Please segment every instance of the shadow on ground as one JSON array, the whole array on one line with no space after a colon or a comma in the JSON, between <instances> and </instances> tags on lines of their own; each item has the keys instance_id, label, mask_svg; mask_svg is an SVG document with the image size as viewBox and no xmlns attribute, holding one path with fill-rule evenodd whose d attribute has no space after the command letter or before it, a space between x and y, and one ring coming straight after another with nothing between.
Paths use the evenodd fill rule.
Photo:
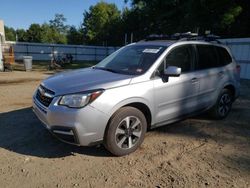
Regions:
<instances>
[{"instance_id":1,"label":"shadow on ground","mask_svg":"<svg viewBox=\"0 0 250 188\"><path fill-rule=\"evenodd\" d=\"M18 110L0 114L0 147L14 152L26 155L48 158L55 158L68 156L77 153L93 156L112 156L105 150L106 149L102 146L98 148L94 147L82 147L66 144L61 142L52 136L43 126L32 111L31 107Z\"/></svg>"},{"instance_id":2,"label":"shadow on ground","mask_svg":"<svg viewBox=\"0 0 250 188\"><path fill-rule=\"evenodd\" d=\"M23 109L17 110L0 114L0 147L1 147L14 152L26 155L48 158L55 158L68 156L76 153L94 156L106 157L111 155L107 152L103 146L99 147L81 147L63 143L52 136L44 127L37 118L30 107ZM195 118L182 121L169 125L164 126L153 130L151 132L158 134L175 135L192 137L203 140L210 139L222 144L228 143L237 144L234 138L237 137L242 137L247 138L250 146L250 127L247 120L250 108L247 102L246 105L242 105L240 101L237 102L228 118L224 120L216 121L206 118L206 116L199 116Z\"/></svg>"},{"instance_id":3,"label":"shadow on ground","mask_svg":"<svg viewBox=\"0 0 250 188\"><path fill-rule=\"evenodd\" d=\"M158 128L153 131L158 134L162 134L167 137L170 136L177 136L183 140L188 137L200 141L202 146L207 144L205 143L209 143L211 148L206 151L214 153L214 159L222 158L221 162L228 168L236 169L247 174L250 172L250 128L249 119L250 105L250 86L249 82L245 82L243 81L241 89L241 94L240 98L236 100L230 113L228 117L222 120L214 120L210 118L205 114L192 118L169 125L164 126ZM215 149L219 149L219 152L215 153Z\"/></svg>"},{"instance_id":4,"label":"shadow on ground","mask_svg":"<svg viewBox=\"0 0 250 188\"><path fill-rule=\"evenodd\" d=\"M186 137L186 136L190 137L194 137L197 139L210 139L220 144L228 144L237 145L237 138L247 139L249 146L250 144L250 127L249 120L250 104L250 100L244 101L243 105L241 100L238 100L227 118L222 120L214 120L205 114L191 118L168 125L160 127L154 130L152 130L160 134L173 135L177 135Z\"/></svg>"},{"instance_id":5,"label":"shadow on ground","mask_svg":"<svg viewBox=\"0 0 250 188\"><path fill-rule=\"evenodd\" d=\"M214 120L205 113L199 116L169 125L158 128L154 130L160 133L175 134L186 136L190 136L198 138L206 138L204 139L210 138L218 142L227 143L233 143L236 141L231 138L239 137L246 138L246 140L250 141L250 126L249 122L250 102L250 82L246 80L242 80L241 83L240 97L234 102L232 109L228 117L222 120Z\"/></svg>"},{"instance_id":6,"label":"shadow on ground","mask_svg":"<svg viewBox=\"0 0 250 188\"><path fill-rule=\"evenodd\" d=\"M93 156L111 156L102 145L100 148L92 147L80 147L67 144L60 142L47 131L33 113L31 108L22 109L0 114L0 147L14 152L26 155L49 158L55 158L68 156L77 153ZM249 123L250 101L250 86L243 83L242 88L243 88L242 95L236 102L233 107L232 111L227 119L218 121L206 119L203 115L192 119L189 119L155 129L152 132L156 134L173 135L193 137L197 139L210 139L220 144L234 144L237 148L242 142L241 138L248 142L246 144L250 145L250 127Z\"/></svg>"}]
</instances>

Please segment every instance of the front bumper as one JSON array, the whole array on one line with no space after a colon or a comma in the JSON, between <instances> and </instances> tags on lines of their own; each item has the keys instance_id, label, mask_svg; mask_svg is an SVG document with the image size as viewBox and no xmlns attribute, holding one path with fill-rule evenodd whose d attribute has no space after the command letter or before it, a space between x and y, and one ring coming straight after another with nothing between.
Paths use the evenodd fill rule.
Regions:
<instances>
[{"instance_id":1,"label":"front bumper","mask_svg":"<svg viewBox=\"0 0 250 188\"><path fill-rule=\"evenodd\" d=\"M55 97L51 103L48 108L44 106L34 97L37 95L34 95L33 100L33 110L36 115L39 119L50 132L59 139L65 142L72 144L86 146L93 145L102 141L104 136L106 126L108 122L109 118L106 114L94 108L89 105L84 107L85 108L77 109L70 108L63 106L58 106L57 103L59 99L58 97Z\"/></svg>"}]
</instances>

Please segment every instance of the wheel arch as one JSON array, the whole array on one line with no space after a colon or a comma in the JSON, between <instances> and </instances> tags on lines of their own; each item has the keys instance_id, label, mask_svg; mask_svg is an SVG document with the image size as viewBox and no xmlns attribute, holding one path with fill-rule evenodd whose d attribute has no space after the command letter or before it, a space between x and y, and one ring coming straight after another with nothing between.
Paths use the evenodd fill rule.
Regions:
<instances>
[{"instance_id":1,"label":"wheel arch","mask_svg":"<svg viewBox=\"0 0 250 188\"><path fill-rule=\"evenodd\" d=\"M150 128L153 120L152 108L150 104L150 103L145 100L141 98L132 98L121 102L113 107L111 114L113 114L110 117L106 127L108 127L108 123L109 124L111 119L115 114L118 110L124 107L129 106L133 107L141 111L144 115L146 119L147 123L147 128Z\"/></svg>"},{"instance_id":2,"label":"wheel arch","mask_svg":"<svg viewBox=\"0 0 250 188\"><path fill-rule=\"evenodd\" d=\"M146 104L139 102L133 102L135 103L130 103L122 107L128 106L133 107L141 111L144 115L146 119L147 123L147 128L149 129L151 125L152 120L152 116L151 112L149 108Z\"/></svg>"},{"instance_id":3,"label":"wheel arch","mask_svg":"<svg viewBox=\"0 0 250 188\"><path fill-rule=\"evenodd\" d=\"M236 89L234 85L232 84L228 84L224 86L224 89L228 89L231 93L234 99L236 96Z\"/></svg>"}]
</instances>

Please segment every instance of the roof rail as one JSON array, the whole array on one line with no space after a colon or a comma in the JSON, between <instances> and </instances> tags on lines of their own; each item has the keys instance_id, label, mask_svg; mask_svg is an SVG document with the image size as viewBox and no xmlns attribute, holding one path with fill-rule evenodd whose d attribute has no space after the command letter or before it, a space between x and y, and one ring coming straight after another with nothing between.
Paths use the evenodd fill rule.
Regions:
<instances>
[{"instance_id":1,"label":"roof rail","mask_svg":"<svg viewBox=\"0 0 250 188\"><path fill-rule=\"evenodd\" d=\"M185 38L191 38L199 36L198 35L198 33L187 32L185 33L176 33L172 35L172 39L173 38L177 40L179 40Z\"/></svg>"},{"instance_id":2,"label":"roof rail","mask_svg":"<svg viewBox=\"0 0 250 188\"><path fill-rule=\"evenodd\" d=\"M184 38L189 38L198 36L198 34L196 33L187 32L185 33L176 33L171 35L157 34L152 34L148 36L147 36L145 40L147 41L154 40L178 40Z\"/></svg>"},{"instance_id":3,"label":"roof rail","mask_svg":"<svg viewBox=\"0 0 250 188\"><path fill-rule=\"evenodd\" d=\"M221 39L219 38L221 37L216 35L210 34L206 35L203 36L199 35L198 35L194 37L184 38L179 39L179 41L187 41L194 40L199 41L214 42L218 42L216 43L221 44L221 42L217 39Z\"/></svg>"},{"instance_id":4,"label":"roof rail","mask_svg":"<svg viewBox=\"0 0 250 188\"><path fill-rule=\"evenodd\" d=\"M160 35L156 34L152 34L148 36L147 36L145 40L147 41L156 40L170 40L170 36L169 35L165 35L161 34Z\"/></svg>"},{"instance_id":5,"label":"roof rail","mask_svg":"<svg viewBox=\"0 0 250 188\"><path fill-rule=\"evenodd\" d=\"M221 38L219 36L211 34L207 34L203 36L204 35L198 35L198 33L195 33L188 32L184 33L176 33L172 35L167 35L159 34L161 35L153 34L146 37L145 41L162 40L171 40L186 41L195 40L200 41L213 42L222 43L217 39Z\"/></svg>"}]
</instances>

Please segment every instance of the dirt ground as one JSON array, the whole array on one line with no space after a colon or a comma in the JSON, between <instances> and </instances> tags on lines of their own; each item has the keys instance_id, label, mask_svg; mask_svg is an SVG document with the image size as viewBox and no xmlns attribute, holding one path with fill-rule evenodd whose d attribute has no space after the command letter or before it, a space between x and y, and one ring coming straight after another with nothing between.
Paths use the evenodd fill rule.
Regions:
<instances>
[{"instance_id":1,"label":"dirt ground","mask_svg":"<svg viewBox=\"0 0 250 188\"><path fill-rule=\"evenodd\" d=\"M189 119L148 132L143 144L135 153L122 157L113 157L102 147L78 147L62 143L53 137L44 128L31 110L31 101L33 92L43 78L47 77L51 73L37 72L9 72L0 74L0 186L5 188L12 187L28 188L43 187L105 187L109 188L116 187L152 187L156 188L169 187L250 187L250 81L242 81L241 96L233 106L232 111L227 119L219 121L215 121L200 117Z\"/></svg>"}]
</instances>

